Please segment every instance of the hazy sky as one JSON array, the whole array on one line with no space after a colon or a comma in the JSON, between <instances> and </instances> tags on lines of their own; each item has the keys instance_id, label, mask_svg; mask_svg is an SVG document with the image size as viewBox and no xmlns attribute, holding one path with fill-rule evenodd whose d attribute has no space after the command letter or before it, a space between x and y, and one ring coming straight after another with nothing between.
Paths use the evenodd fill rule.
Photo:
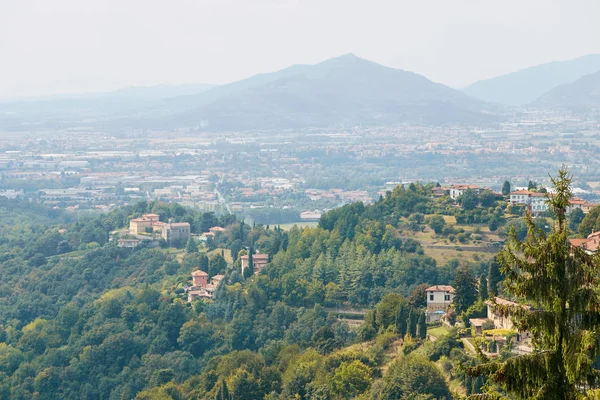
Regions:
<instances>
[{"instance_id":1,"label":"hazy sky","mask_svg":"<svg viewBox=\"0 0 600 400\"><path fill-rule=\"evenodd\" d=\"M594 0L0 0L0 97L108 90L135 85L194 83L225 83L258 73L280 69L294 63L315 63L334 56L350 52L379 63L420 73L433 80L453 86L463 86L471 82L547 61L568 59L591 53L600 53L600 1Z\"/></svg>"}]
</instances>

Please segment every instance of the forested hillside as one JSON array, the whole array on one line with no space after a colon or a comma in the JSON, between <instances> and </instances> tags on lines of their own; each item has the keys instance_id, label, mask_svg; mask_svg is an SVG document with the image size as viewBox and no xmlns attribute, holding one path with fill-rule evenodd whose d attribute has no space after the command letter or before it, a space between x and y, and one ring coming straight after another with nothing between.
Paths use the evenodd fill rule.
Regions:
<instances>
[{"instance_id":1,"label":"forested hillside","mask_svg":"<svg viewBox=\"0 0 600 400\"><path fill-rule=\"evenodd\" d=\"M452 394L478 392L484 380L467 377L464 366L476 364L475 358L466 354L457 332L451 332L434 342L424 343L428 333L424 315L426 285L449 284L464 278L469 292L463 309L475 317L481 305L468 309L478 298L474 277L489 274L493 294L497 289L497 269L490 257L451 258L442 263L430 256L419 240L426 233L449 243L449 249L465 243L473 247L505 224L505 207L485 193L476 197L469 193L456 204L450 199L432 199L431 186L413 185L408 188L399 187L371 206L352 204L325 214L317 228L294 228L287 232L277 227L250 226L232 216L219 217L164 203L141 203L104 214L77 219L24 201L1 200L0 211L8 217L2 222L0 308L0 399L127 399L137 397L143 399L336 399L357 397L382 399L419 398L451 398ZM144 244L134 249L117 247L110 233L128 226L128 220L149 212L159 214L162 220L187 221L196 235L218 225L226 229L202 245L192 240L182 249ZM213 299L188 303L185 290L195 269L205 270L210 277L223 273L225 283L218 286ZM258 275L241 274L240 256L255 251L268 254L270 261ZM446 222L447 218L484 228L478 234ZM521 228L516 219L506 225Z\"/></svg>"}]
</instances>

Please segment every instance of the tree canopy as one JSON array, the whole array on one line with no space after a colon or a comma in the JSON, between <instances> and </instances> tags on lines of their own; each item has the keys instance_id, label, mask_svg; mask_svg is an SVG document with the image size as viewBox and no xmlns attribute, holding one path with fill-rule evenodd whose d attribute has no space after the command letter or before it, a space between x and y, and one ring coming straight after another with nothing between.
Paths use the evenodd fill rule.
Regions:
<instances>
[{"instance_id":1,"label":"tree canopy","mask_svg":"<svg viewBox=\"0 0 600 400\"><path fill-rule=\"evenodd\" d=\"M506 292L521 304L516 306L501 304L494 306L500 314L514 320L519 331L529 331L538 350L532 354L514 356L503 362L489 362L471 369L470 373L476 375L485 374L511 396L524 399L575 399L583 396L586 388L596 386L599 376L593 365L594 358L599 353L597 331L600 326L599 265L599 255L588 255L584 250L571 246L568 240L569 232L566 216L566 210L572 194L570 188L571 176L563 167L552 180L556 193L548 200L557 218L549 235L536 226L530 215L526 215L527 239L520 241L514 229L511 233L507 247L500 252L499 259L505 277Z\"/></svg>"}]
</instances>

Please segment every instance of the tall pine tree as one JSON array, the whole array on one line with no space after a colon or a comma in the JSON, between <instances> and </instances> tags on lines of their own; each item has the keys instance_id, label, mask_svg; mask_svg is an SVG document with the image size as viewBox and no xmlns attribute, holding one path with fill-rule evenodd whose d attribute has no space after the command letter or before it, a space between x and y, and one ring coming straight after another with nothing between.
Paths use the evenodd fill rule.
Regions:
<instances>
[{"instance_id":1,"label":"tall pine tree","mask_svg":"<svg viewBox=\"0 0 600 400\"><path fill-rule=\"evenodd\" d=\"M518 240L515 232L511 231L507 245L499 254L499 261L505 277L505 286L507 293L520 302L519 306L495 305L497 312L512 319L520 331L529 331L539 351L532 354L514 356L503 362L488 362L467 371L474 376L485 374L511 396L522 399L539 399L558 400L582 398L584 389L598 385L598 372L594 370L592 363L598 351L600 321L599 268L600 255L589 255L581 248L571 246L568 239L569 233L566 217L566 210L572 194L570 187L572 177L564 167L552 181L556 194L548 197L548 203L557 218L549 235L535 225L530 215L525 216L528 229L527 238L522 242Z\"/></svg>"}]
</instances>

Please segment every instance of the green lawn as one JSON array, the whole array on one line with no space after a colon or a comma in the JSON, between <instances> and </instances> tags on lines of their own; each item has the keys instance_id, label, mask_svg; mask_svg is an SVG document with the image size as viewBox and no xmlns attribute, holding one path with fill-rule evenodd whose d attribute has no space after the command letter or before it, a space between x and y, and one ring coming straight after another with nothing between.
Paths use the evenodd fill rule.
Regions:
<instances>
[{"instance_id":1,"label":"green lawn","mask_svg":"<svg viewBox=\"0 0 600 400\"><path fill-rule=\"evenodd\" d=\"M428 334L437 338L438 338L445 335L449 332L449 329L444 325L441 326L429 329L427 331Z\"/></svg>"}]
</instances>

